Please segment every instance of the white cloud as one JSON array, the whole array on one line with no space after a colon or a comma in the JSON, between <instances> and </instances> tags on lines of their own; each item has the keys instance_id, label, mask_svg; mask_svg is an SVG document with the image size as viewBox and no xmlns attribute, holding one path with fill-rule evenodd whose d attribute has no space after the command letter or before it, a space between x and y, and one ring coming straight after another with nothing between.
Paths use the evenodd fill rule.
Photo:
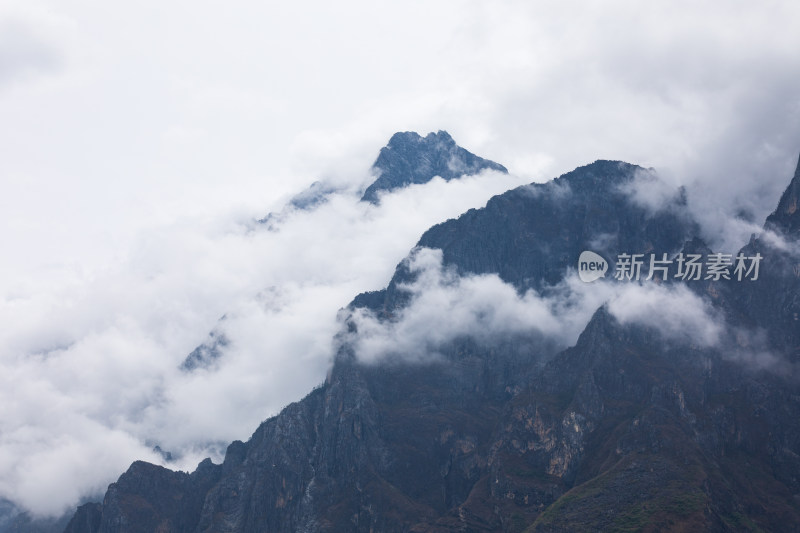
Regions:
<instances>
[{"instance_id":1,"label":"white cloud","mask_svg":"<svg viewBox=\"0 0 800 533\"><path fill-rule=\"evenodd\" d=\"M0 267L0 367L6 377L0 435L18 435L0 467L0 491L39 512L50 512L75 498L67 480L39 498L14 472L35 458L74 457L76 446L89 452L114 441L119 454L78 478L82 493L118 476L117 464L144 453L147 438L186 449L186 465L197 457L190 440L244 438L254 423L317 383L336 310L361 290L380 288L424 229L526 179L542 181L596 159L620 159L654 168L676 184L687 185L691 210L702 219L707 239L724 251L738 246L775 206L800 151L800 35L794 28L800 8L793 2L719 4L688 2L459 2L234 3L222 10L210 4L144 1L126 5L47 0L28 0L0 5L0 21L14 20L14 30L2 33L0 120L0 248L5 252ZM295 214L277 234L242 232L244 226L318 178L351 185L363 183L378 146L396 131L446 129L465 147L527 176L468 180L463 184L434 183L387 198L380 210L358 204L344 193L310 215ZM237 335L218 374L180 375L176 366L226 311ZM554 310L531 296L513 304L518 327L545 326ZM455 283L494 295L513 303L509 292L488 278ZM284 303L278 311L252 296L273 285ZM478 304L441 289L439 305ZM42 409L33 412L13 398L28 398ZM486 320L505 311L491 303ZM575 337L579 319L562 328ZM751 220L731 219L740 210ZM52 418L75 423L49 425Z\"/></svg>"},{"instance_id":2,"label":"white cloud","mask_svg":"<svg viewBox=\"0 0 800 533\"><path fill-rule=\"evenodd\" d=\"M31 90L31 84L45 76L56 74L65 66L74 38L74 25L68 17L58 15L35 4L9 2L4 9L0 9L0 93L15 89Z\"/></svg>"},{"instance_id":3,"label":"white cloud","mask_svg":"<svg viewBox=\"0 0 800 533\"><path fill-rule=\"evenodd\" d=\"M513 286L504 282L495 274L460 276L442 264L442 251L437 249L417 248L408 259L407 266L415 276L414 282L398 286L398 290L409 292L411 301L390 320L380 320L369 309L356 309L351 319L358 329L351 339L357 357L363 362L372 363L394 358L406 361L425 361L437 358L439 349L455 338L466 336L488 343L509 335L533 336L549 340L550 349L564 348L574 343L596 309L614 294L615 288L609 283L584 284L572 272L545 298L531 289L520 295ZM554 353L532 354L544 358Z\"/></svg>"},{"instance_id":4,"label":"white cloud","mask_svg":"<svg viewBox=\"0 0 800 533\"><path fill-rule=\"evenodd\" d=\"M56 514L82 496L101 490L137 458L159 461L150 449L155 443L179 457L175 466L191 471L205 454L218 456L224 442L247 438L260 422L323 381L330 362L333 336L338 331L337 312L359 292L385 286L395 266L430 225L484 204L490 197L525 182L523 178L488 171L480 175L449 182L438 179L386 195L380 207L360 202L353 191L338 193L312 212L290 212L275 232L255 225L242 213L194 218L142 232L126 256L104 271L60 285L40 287L33 283L7 289L0 303L0 318L6 326L0 333L0 456L0 494L37 513ZM214 326L230 339L216 369L182 373L180 363Z\"/></svg>"},{"instance_id":5,"label":"white cloud","mask_svg":"<svg viewBox=\"0 0 800 533\"><path fill-rule=\"evenodd\" d=\"M685 286L681 284L666 287L656 283L645 282L641 284L629 283L622 284L616 295L609 300L608 307L611 314L623 324L637 324L652 328L660 332L665 339L707 347L718 345L725 328L725 320L711 305Z\"/></svg>"},{"instance_id":6,"label":"white cloud","mask_svg":"<svg viewBox=\"0 0 800 533\"><path fill-rule=\"evenodd\" d=\"M369 310L357 309L352 319L358 328L353 340L357 357L364 362L376 362L395 355L405 360L428 360L437 356L437 349L456 337L469 335L485 341L488 337L531 332L552 334L561 332L562 326L553 315L549 307L532 291L519 296L513 286L506 284L496 275L470 276L462 278L442 267L442 251L420 247L408 260L408 267L417 277L411 285L401 285L398 289L412 293L412 303L402 310L396 320L385 322L378 320Z\"/></svg>"},{"instance_id":7,"label":"white cloud","mask_svg":"<svg viewBox=\"0 0 800 533\"><path fill-rule=\"evenodd\" d=\"M397 287L411 295L410 303L389 320L377 318L369 309L356 309L351 318L358 331L350 337L356 355L362 362L373 363L396 358L405 361L427 361L439 357L439 350L455 338L467 336L477 340L490 342L507 335L539 335L555 341L556 349L573 345L595 311L604 304L619 323L642 325L658 331L666 341L708 348L721 346L727 329L725 318L705 300L682 284L664 285L655 282L621 283L605 280L588 283L581 282L572 270L545 298L532 290L521 294L494 274L459 276L451 269L442 266L442 250L419 248L409 257L407 265L415 277L413 282ZM535 355L545 358L554 353Z\"/></svg>"},{"instance_id":8,"label":"white cloud","mask_svg":"<svg viewBox=\"0 0 800 533\"><path fill-rule=\"evenodd\" d=\"M673 205L679 199L680 191L679 187L675 184L670 182L668 178L660 175L654 170L648 169L636 170L632 180L622 185L621 190L628 195L633 203L653 213Z\"/></svg>"}]
</instances>

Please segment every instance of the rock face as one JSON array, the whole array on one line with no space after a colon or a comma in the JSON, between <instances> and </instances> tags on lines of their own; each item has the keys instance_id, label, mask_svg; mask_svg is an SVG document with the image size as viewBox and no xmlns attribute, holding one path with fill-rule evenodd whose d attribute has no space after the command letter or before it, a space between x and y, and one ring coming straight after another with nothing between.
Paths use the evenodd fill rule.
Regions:
<instances>
[{"instance_id":1,"label":"rock face","mask_svg":"<svg viewBox=\"0 0 800 533\"><path fill-rule=\"evenodd\" d=\"M79 533L85 531L96 531L100 529L102 522L102 512L103 508L101 504L93 502L82 505L79 507L66 527L65 533Z\"/></svg>"},{"instance_id":2,"label":"rock face","mask_svg":"<svg viewBox=\"0 0 800 533\"><path fill-rule=\"evenodd\" d=\"M630 190L637 176L651 173L644 168L617 161L597 161L546 183L523 186L491 198L484 209L471 209L456 220L449 220L428 230L419 241L419 246L442 249L445 264L454 266L462 274L478 274L495 273L522 291L531 288L544 292L562 280L570 267L574 268L582 250L594 250L612 261L621 252L673 253L679 251L684 241L697 233L697 228L685 212L685 200L680 193L655 214L632 201ZM360 295L354 301L354 306L390 309L403 303L395 301L404 297L395 290L398 284L411 281L406 266L402 262L386 290Z\"/></svg>"},{"instance_id":3,"label":"rock face","mask_svg":"<svg viewBox=\"0 0 800 533\"><path fill-rule=\"evenodd\" d=\"M797 255L754 238L742 252L764 256L759 281L698 281L687 285L732 324L721 343L710 347L668 339L651 327L620 323L605 306L598 309L573 347L546 355L537 344L529 348L516 336L489 346L465 336L442 347L442 357L428 363L359 364L345 338L326 384L262 424L248 441L231 443L221 466L204 461L192 475L137 462L108 490L103 503L81 507L66 530L71 533L196 532L283 532L542 531L797 531L800 527L800 389L794 367L800 358L800 291ZM464 273L494 273L521 290L554 291L582 249L592 249L613 258L619 253L686 253L707 250L684 211L682 195L656 213L635 203L629 186L645 169L618 162L598 161L546 184L519 188L492 199L485 207L430 229L419 244L442 249L445 265ZM414 275L401 264L387 289L358 296L349 308L367 307L387 321L407 303L397 286ZM767 225L790 237L800 222L792 208L797 175Z\"/></svg>"},{"instance_id":4,"label":"rock face","mask_svg":"<svg viewBox=\"0 0 800 533\"><path fill-rule=\"evenodd\" d=\"M426 183L434 177L439 176L447 181L466 175L476 174L486 169L494 170L506 173L506 168L501 165L477 156L458 146L447 132L441 131L422 137L414 132L397 133L392 136L387 146L383 148L373 166L373 170L378 174L378 178L367 188L361 200L377 204L379 192L386 192L412 184Z\"/></svg>"},{"instance_id":5,"label":"rock face","mask_svg":"<svg viewBox=\"0 0 800 533\"><path fill-rule=\"evenodd\" d=\"M174 472L162 467L139 461L133 463L126 473L122 475L116 483L110 485L104 499L98 521L96 509L88 508L84 514L89 524L98 524L98 531L195 531L206 494L219 480L222 468L207 459L200 464L195 472L188 474L181 472ZM74 521L69 525L79 532L81 524ZM80 513L74 518L80 520Z\"/></svg>"},{"instance_id":6,"label":"rock face","mask_svg":"<svg viewBox=\"0 0 800 533\"><path fill-rule=\"evenodd\" d=\"M800 236L800 217L797 212L800 208L800 160L795 174L789 186L784 192L776 209L767 219L767 227L796 239Z\"/></svg>"}]
</instances>

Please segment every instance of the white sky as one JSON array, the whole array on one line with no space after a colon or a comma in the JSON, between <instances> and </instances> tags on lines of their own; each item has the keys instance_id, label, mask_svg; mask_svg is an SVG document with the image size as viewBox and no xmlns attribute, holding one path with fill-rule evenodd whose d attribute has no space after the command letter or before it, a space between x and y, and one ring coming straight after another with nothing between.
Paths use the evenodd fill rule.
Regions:
<instances>
[{"instance_id":1,"label":"white sky","mask_svg":"<svg viewBox=\"0 0 800 533\"><path fill-rule=\"evenodd\" d=\"M323 379L336 310L358 292L381 287L424 229L520 182L542 181L596 159L619 159L659 169L668 181L687 185L694 211L704 218L708 237L730 246L752 229L727 217L741 209L760 224L789 181L800 147L800 4L789 1L740 2L532 1L274 2L141 1L127 4L93 1L0 1L0 338L0 494L38 513L57 513L87 493L100 491L155 441L186 455L186 468L204 453L201 440L245 439L260 421ZM438 183L397 194L380 210L359 206L345 194L312 216L296 218L279 235L248 234L246 222L281 206L286 198L320 177L360 185L379 149L394 131L447 129L461 146L510 168L512 177L483 176L458 185ZM188 380L173 370L225 312L232 312L240 341L219 373Z\"/></svg>"}]
</instances>

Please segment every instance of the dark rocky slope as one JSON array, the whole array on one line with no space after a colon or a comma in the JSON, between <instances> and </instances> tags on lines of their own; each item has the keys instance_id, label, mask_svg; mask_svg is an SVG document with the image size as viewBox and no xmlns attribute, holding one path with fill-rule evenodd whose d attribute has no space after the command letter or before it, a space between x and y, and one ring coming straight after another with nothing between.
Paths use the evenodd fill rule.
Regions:
<instances>
[{"instance_id":1,"label":"dark rocky slope","mask_svg":"<svg viewBox=\"0 0 800 533\"><path fill-rule=\"evenodd\" d=\"M690 286L731 320L730 338L711 348L665 339L657 330L619 323L605 307L597 311L574 346L550 356L518 346L515 338L489 346L469 338L457 339L441 350L445 357L429 364L359 364L345 341L326 383L260 426L248 442L231 443L221 466L203 462L194 474L177 473L137 462L109 489L101 506L82 507L70 524L69 532L475 531L797 531L800 526L800 390L791 365L798 359L798 257L760 237L744 249L763 254L762 277L756 282L698 282ZM624 186L642 169L617 162L596 162L548 184L517 189L492 199L486 207L430 229L419 244L443 249L445 263L464 273L495 273L521 289L551 290L586 247L606 254L666 252L704 248L682 210L682 197L655 214L633 204ZM387 290L358 296L352 307L369 307L389 321L406 302L396 285L413 275L401 265ZM798 213L781 210L796 198L797 174L779 207L780 221L767 224L790 240L796 237ZM765 349L784 364L758 366L742 359L742 355ZM764 332L739 339L736 332Z\"/></svg>"},{"instance_id":2,"label":"dark rocky slope","mask_svg":"<svg viewBox=\"0 0 800 533\"><path fill-rule=\"evenodd\" d=\"M544 184L530 184L493 197L483 209L471 209L457 219L438 224L424 234L417 245L443 250L443 264L455 267L460 274L478 274L495 273L522 291L531 288L544 293L563 279L569 268L575 268L580 252L588 249L601 253L612 262L609 268L613 272L613 259L620 253L671 253L679 251L684 241L697 233L697 227L685 211L685 199L681 191L656 214L632 201L629 190L638 176L651 174L649 170L623 162L601 160L575 170ZM360 295L353 302L354 306L386 311L403 305L403 294L397 292L397 285L412 279L405 263L401 263L387 289Z\"/></svg>"}]
</instances>

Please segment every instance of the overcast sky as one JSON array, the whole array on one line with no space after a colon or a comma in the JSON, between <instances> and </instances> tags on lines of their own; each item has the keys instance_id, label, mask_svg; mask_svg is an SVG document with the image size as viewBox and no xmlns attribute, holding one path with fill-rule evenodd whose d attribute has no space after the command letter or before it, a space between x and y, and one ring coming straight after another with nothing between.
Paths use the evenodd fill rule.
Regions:
<instances>
[{"instance_id":1,"label":"overcast sky","mask_svg":"<svg viewBox=\"0 0 800 533\"><path fill-rule=\"evenodd\" d=\"M190 468L219 442L247 438L257 424L325 379L337 310L359 292L382 287L424 229L518 184L548 179L596 159L619 159L657 169L668 183L687 185L692 209L703 221L707 238L722 248L738 244L774 208L794 169L800 149L800 6L796 2L478 1L215 2L148 0L125 4L83 0L0 0L0 437L0 494L39 514L59 513L85 495L100 493L136 458L158 460L149 451L156 442L182 456L180 468ZM277 232L252 231L251 221L281 207L289 196L322 177L356 188L370 180L369 167L393 131L425 132L447 129L464 148L509 167L511 176L488 174L457 183L436 182L392 195L380 208L356 204L354 195L344 192L313 214L294 216ZM176 368L227 312L234 342L219 369L186 377Z\"/></svg>"}]
</instances>

